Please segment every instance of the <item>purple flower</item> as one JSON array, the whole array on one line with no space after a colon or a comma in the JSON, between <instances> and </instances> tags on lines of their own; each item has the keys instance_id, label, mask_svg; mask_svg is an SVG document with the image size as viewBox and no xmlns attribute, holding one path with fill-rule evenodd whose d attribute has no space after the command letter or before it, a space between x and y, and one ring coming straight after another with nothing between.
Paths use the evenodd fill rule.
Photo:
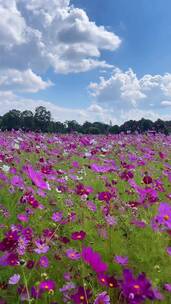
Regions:
<instances>
[{"instance_id":1,"label":"purple flower","mask_svg":"<svg viewBox=\"0 0 171 304\"><path fill-rule=\"evenodd\" d=\"M73 294L71 297L71 298L74 302L76 304L87 304L88 302L87 300L91 297L91 293L89 289L85 290L83 287L79 287L77 293Z\"/></svg>"},{"instance_id":2,"label":"purple flower","mask_svg":"<svg viewBox=\"0 0 171 304\"><path fill-rule=\"evenodd\" d=\"M80 259L80 255L81 257L80 253L75 250L71 248L69 249L67 249L66 253L67 257L73 260L77 260Z\"/></svg>"},{"instance_id":3,"label":"purple flower","mask_svg":"<svg viewBox=\"0 0 171 304\"><path fill-rule=\"evenodd\" d=\"M153 220L152 224L154 229L157 229L155 228L161 225L169 229L171 229L171 205L170 205L167 203L161 203L158 210L158 214Z\"/></svg>"},{"instance_id":4,"label":"purple flower","mask_svg":"<svg viewBox=\"0 0 171 304\"><path fill-rule=\"evenodd\" d=\"M36 240L35 243L37 247L38 248L34 249L35 252L39 254L46 253L48 252L49 248L49 246L45 243L40 240Z\"/></svg>"},{"instance_id":5,"label":"purple flower","mask_svg":"<svg viewBox=\"0 0 171 304\"><path fill-rule=\"evenodd\" d=\"M115 258L115 262L121 265L125 265L128 264L128 257L122 256L116 256Z\"/></svg>"},{"instance_id":6,"label":"purple flower","mask_svg":"<svg viewBox=\"0 0 171 304\"><path fill-rule=\"evenodd\" d=\"M97 208L95 204L91 201L88 201L87 204L88 209L94 212L96 212Z\"/></svg>"},{"instance_id":7,"label":"purple flower","mask_svg":"<svg viewBox=\"0 0 171 304\"><path fill-rule=\"evenodd\" d=\"M8 255L7 258L7 264L11 266L17 266L19 262L18 257L18 255L13 253L12 253Z\"/></svg>"},{"instance_id":8,"label":"purple flower","mask_svg":"<svg viewBox=\"0 0 171 304\"><path fill-rule=\"evenodd\" d=\"M23 188L24 187L24 183L22 178L19 176L13 176L11 180L11 185L16 186L14 187Z\"/></svg>"},{"instance_id":9,"label":"purple flower","mask_svg":"<svg viewBox=\"0 0 171 304\"><path fill-rule=\"evenodd\" d=\"M166 283L165 285L164 283L164 289L171 293L171 284Z\"/></svg>"},{"instance_id":10,"label":"purple flower","mask_svg":"<svg viewBox=\"0 0 171 304\"><path fill-rule=\"evenodd\" d=\"M74 283L70 282L66 283L63 287L58 290L61 292L65 292L75 288L76 287Z\"/></svg>"},{"instance_id":11,"label":"purple flower","mask_svg":"<svg viewBox=\"0 0 171 304\"><path fill-rule=\"evenodd\" d=\"M138 278L134 278L133 274L132 274L131 270L127 269L126 268L123 272L123 279L120 285L121 287L122 293L124 298L131 304L137 304L142 302L146 300L147 299L153 300L156 298L153 290L151 286L151 284L147 279L145 273L139 274Z\"/></svg>"},{"instance_id":12,"label":"purple flower","mask_svg":"<svg viewBox=\"0 0 171 304\"><path fill-rule=\"evenodd\" d=\"M110 192L100 192L98 195L98 199L101 201L109 202L112 196Z\"/></svg>"},{"instance_id":13,"label":"purple flower","mask_svg":"<svg viewBox=\"0 0 171 304\"><path fill-rule=\"evenodd\" d=\"M110 298L106 291L105 291L101 293L96 297L96 298L94 302L94 304L110 304Z\"/></svg>"},{"instance_id":14,"label":"purple flower","mask_svg":"<svg viewBox=\"0 0 171 304\"><path fill-rule=\"evenodd\" d=\"M168 247L167 250L167 252L170 256L171 254L171 247Z\"/></svg>"},{"instance_id":15,"label":"purple flower","mask_svg":"<svg viewBox=\"0 0 171 304\"><path fill-rule=\"evenodd\" d=\"M109 215L105 216L106 221L109 226L113 226L117 224L117 222L114 216L112 216L108 214Z\"/></svg>"},{"instance_id":16,"label":"purple flower","mask_svg":"<svg viewBox=\"0 0 171 304\"><path fill-rule=\"evenodd\" d=\"M54 212L52 216L52 220L55 222L60 222L62 220L63 214L62 212Z\"/></svg>"},{"instance_id":17,"label":"purple flower","mask_svg":"<svg viewBox=\"0 0 171 304\"><path fill-rule=\"evenodd\" d=\"M17 284L18 283L20 279L20 275L19 274L15 274L9 278L8 284L13 285Z\"/></svg>"},{"instance_id":18,"label":"purple flower","mask_svg":"<svg viewBox=\"0 0 171 304\"><path fill-rule=\"evenodd\" d=\"M49 261L47 257L45 256L41 256L39 261L39 265L44 268L47 268L49 265Z\"/></svg>"}]
</instances>

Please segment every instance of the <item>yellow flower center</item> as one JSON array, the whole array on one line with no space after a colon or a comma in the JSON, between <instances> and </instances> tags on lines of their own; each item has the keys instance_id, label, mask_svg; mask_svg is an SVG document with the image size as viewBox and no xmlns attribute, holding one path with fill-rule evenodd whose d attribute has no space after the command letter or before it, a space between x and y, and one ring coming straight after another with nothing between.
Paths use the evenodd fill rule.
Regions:
<instances>
[{"instance_id":1,"label":"yellow flower center","mask_svg":"<svg viewBox=\"0 0 171 304\"><path fill-rule=\"evenodd\" d=\"M169 215L165 215L164 218L167 222L169 219Z\"/></svg>"},{"instance_id":2,"label":"yellow flower center","mask_svg":"<svg viewBox=\"0 0 171 304\"><path fill-rule=\"evenodd\" d=\"M134 287L136 289L140 289L140 286L135 284Z\"/></svg>"}]
</instances>

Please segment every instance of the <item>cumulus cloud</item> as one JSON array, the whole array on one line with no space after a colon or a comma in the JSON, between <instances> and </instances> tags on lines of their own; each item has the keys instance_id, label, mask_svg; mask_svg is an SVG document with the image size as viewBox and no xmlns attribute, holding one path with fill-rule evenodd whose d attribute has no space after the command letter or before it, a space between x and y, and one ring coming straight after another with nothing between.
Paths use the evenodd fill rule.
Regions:
<instances>
[{"instance_id":1,"label":"cumulus cloud","mask_svg":"<svg viewBox=\"0 0 171 304\"><path fill-rule=\"evenodd\" d=\"M39 90L43 90L53 85L53 84L50 80L46 81L42 80L42 78L34 73L33 73L31 69L28 69L24 71L21 71L13 69L7 69L5 70L0 70L0 88L5 90L13 88L13 91L22 92L26 92L35 93L39 91Z\"/></svg>"},{"instance_id":2,"label":"cumulus cloud","mask_svg":"<svg viewBox=\"0 0 171 304\"><path fill-rule=\"evenodd\" d=\"M23 0L0 0L0 15L4 17L0 21L0 67L4 68L22 70L26 70L30 67L34 72L45 71L50 67L58 73L74 73L87 71L98 67L103 68L112 67L104 61L100 61L101 50L115 51L120 45L121 41L119 37L102 26L97 26L95 22L91 21L84 10L71 6L69 0L31 0L27 1Z\"/></svg>"},{"instance_id":3,"label":"cumulus cloud","mask_svg":"<svg viewBox=\"0 0 171 304\"><path fill-rule=\"evenodd\" d=\"M131 119L138 119L144 116L153 120L159 117L164 117L162 113L164 107L165 108L171 106L171 74L167 73L163 75L145 75L139 79L132 69L125 72L117 68L116 68L108 79L101 77L99 78L99 82L94 83L90 83L89 88L89 92L93 97L95 102L100 105L107 109L112 109L115 113L119 121Z\"/></svg>"}]
</instances>

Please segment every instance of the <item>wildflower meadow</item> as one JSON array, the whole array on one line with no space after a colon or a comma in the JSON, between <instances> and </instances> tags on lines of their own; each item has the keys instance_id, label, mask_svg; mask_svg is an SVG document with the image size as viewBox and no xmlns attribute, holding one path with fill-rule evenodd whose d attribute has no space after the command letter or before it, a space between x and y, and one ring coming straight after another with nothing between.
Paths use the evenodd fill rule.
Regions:
<instances>
[{"instance_id":1,"label":"wildflower meadow","mask_svg":"<svg viewBox=\"0 0 171 304\"><path fill-rule=\"evenodd\" d=\"M0 304L35 303L60 304L64 303L87 304L108 304L171 303L171 137L163 134L151 134L137 135L126 134L113 135L45 134L30 132L13 131L0 133Z\"/></svg>"}]
</instances>

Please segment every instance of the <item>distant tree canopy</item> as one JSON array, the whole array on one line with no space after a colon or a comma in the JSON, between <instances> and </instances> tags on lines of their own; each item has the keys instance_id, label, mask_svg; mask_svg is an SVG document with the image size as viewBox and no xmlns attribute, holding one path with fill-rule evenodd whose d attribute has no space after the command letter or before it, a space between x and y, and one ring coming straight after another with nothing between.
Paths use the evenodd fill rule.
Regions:
<instances>
[{"instance_id":1,"label":"distant tree canopy","mask_svg":"<svg viewBox=\"0 0 171 304\"><path fill-rule=\"evenodd\" d=\"M44 106L40 106L35 109L35 113L29 110L21 111L13 109L8 112L0 117L0 128L2 131L15 129L16 130L21 129L25 131L30 131L56 133L70 133L95 134L118 134L122 132L127 133L133 133L137 132L140 133L144 133L149 131L154 132L158 132L166 134L166 135L171 134L171 121L164 121L160 119L154 122L150 121L152 120L142 118L142 119L138 121L132 120L127 121L120 126L112 125L111 121L109 125L101 122L96 122L92 123L87 121L81 124L74 120L66 121L63 123L59 121L53 121L50 112Z\"/></svg>"}]
</instances>

